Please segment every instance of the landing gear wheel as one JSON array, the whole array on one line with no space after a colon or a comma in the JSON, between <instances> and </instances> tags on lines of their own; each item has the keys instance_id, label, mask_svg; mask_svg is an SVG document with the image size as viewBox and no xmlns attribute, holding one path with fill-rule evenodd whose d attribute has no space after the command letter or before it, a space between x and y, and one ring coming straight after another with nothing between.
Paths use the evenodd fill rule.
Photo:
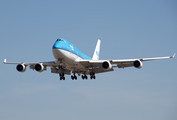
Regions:
<instances>
[{"instance_id":1,"label":"landing gear wheel","mask_svg":"<svg viewBox=\"0 0 177 120\"><path fill-rule=\"evenodd\" d=\"M60 73L59 76L60 76L60 80L65 80L64 73Z\"/></svg>"},{"instance_id":2,"label":"landing gear wheel","mask_svg":"<svg viewBox=\"0 0 177 120\"><path fill-rule=\"evenodd\" d=\"M77 80L77 76L74 76L74 79Z\"/></svg>"},{"instance_id":3,"label":"landing gear wheel","mask_svg":"<svg viewBox=\"0 0 177 120\"><path fill-rule=\"evenodd\" d=\"M74 76L71 76L71 79L74 80Z\"/></svg>"},{"instance_id":4,"label":"landing gear wheel","mask_svg":"<svg viewBox=\"0 0 177 120\"><path fill-rule=\"evenodd\" d=\"M82 78L84 81L84 76L82 74Z\"/></svg>"},{"instance_id":5,"label":"landing gear wheel","mask_svg":"<svg viewBox=\"0 0 177 120\"><path fill-rule=\"evenodd\" d=\"M94 72L90 72L90 78L91 80L96 78L95 75L95 73Z\"/></svg>"},{"instance_id":6,"label":"landing gear wheel","mask_svg":"<svg viewBox=\"0 0 177 120\"><path fill-rule=\"evenodd\" d=\"M74 80L74 79L77 80L77 76L74 75L74 77L72 74L71 79Z\"/></svg>"},{"instance_id":7,"label":"landing gear wheel","mask_svg":"<svg viewBox=\"0 0 177 120\"><path fill-rule=\"evenodd\" d=\"M84 80L85 78L87 80L88 77L86 75L82 75L82 79Z\"/></svg>"}]
</instances>

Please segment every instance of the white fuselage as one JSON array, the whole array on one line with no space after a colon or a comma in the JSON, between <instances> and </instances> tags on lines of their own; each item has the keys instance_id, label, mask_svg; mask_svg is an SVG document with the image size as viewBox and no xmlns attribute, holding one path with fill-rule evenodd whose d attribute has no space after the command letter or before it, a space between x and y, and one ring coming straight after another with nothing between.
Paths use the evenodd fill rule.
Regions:
<instances>
[{"instance_id":1,"label":"white fuselage","mask_svg":"<svg viewBox=\"0 0 177 120\"><path fill-rule=\"evenodd\" d=\"M77 60L81 60L83 59L78 56L70 52L65 50L59 49L54 48L53 50L53 54L56 60L60 61L62 64L63 65L68 69L72 71L78 71L76 72L80 71L81 72L86 71L86 68L79 63L75 61Z\"/></svg>"}]
</instances>

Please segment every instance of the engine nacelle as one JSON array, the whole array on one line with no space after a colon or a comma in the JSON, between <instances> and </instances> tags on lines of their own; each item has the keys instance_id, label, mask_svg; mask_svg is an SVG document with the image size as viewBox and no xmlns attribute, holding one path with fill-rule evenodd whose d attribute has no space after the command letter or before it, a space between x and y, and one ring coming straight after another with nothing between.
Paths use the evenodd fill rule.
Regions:
<instances>
[{"instance_id":1,"label":"engine nacelle","mask_svg":"<svg viewBox=\"0 0 177 120\"><path fill-rule=\"evenodd\" d=\"M18 64L16 67L17 71L21 72L25 72L26 70L26 66L23 64Z\"/></svg>"},{"instance_id":2,"label":"engine nacelle","mask_svg":"<svg viewBox=\"0 0 177 120\"><path fill-rule=\"evenodd\" d=\"M136 60L135 62L134 60L134 64L133 62L134 67L139 69L142 68L143 65L141 61L140 60Z\"/></svg>"},{"instance_id":3,"label":"engine nacelle","mask_svg":"<svg viewBox=\"0 0 177 120\"><path fill-rule=\"evenodd\" d=\"M113 69L112 68L112 66L110 62L109 61L105 61L102 63L102 67L107 70Z\"/></svg>"},{"instance_id":4,"label":"engine nacelle","mask_svg":"<svg viewBox=\"0 0 177 120\"><path fill-rule=\"evenodd\" d=\"M35 70L39 72L43 72L44 68L43 64L41 63L37 64L36 64L34 68L35 68Z\"/></svg>"}]
</instances>

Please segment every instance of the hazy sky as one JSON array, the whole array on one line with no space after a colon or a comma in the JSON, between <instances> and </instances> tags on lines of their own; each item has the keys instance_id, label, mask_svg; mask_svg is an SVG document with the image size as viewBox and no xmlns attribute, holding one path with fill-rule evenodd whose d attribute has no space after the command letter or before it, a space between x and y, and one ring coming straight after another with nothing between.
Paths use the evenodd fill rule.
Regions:
<instances>
[{"instance_id":1,"label":"hazy sky","mask_svg":"<svg viewBox=\"0 0 177 120\"><path fill-rule=\"evenodd\" d=\"M140 58L166 56L173 55L177 50L177 2L174 0L150 0L146 1L138 0L91 0L87 1L81 0L29 0L0 0L0 70L0 120L77 120L156 120L177 120L177 56L173 59L160 60L147 62L143 62L143 69L129 68L121 69L115 68L115 71L96 75L97 80L82 80L79 76L77 81L72 81L70 76L66 76L66 81L60 81L58 74L54 74L50 73L50 68L46 71L39 73L28 68L25 73L19 73L16 69L16 65L3 65L3 59L5 58L10 62L32 62L49 61L54 60L52 52L52 46L57 38L61 37L73 43L82 52L91 57L98 38L102 41L101 46L100 59L115 59Z\"/></svg>"}]
</instances>

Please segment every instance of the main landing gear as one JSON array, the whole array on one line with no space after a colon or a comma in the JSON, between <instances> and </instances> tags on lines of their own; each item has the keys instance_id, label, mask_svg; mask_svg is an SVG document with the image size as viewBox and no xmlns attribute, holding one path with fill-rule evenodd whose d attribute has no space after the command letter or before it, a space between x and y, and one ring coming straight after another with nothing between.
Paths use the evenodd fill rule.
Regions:
<instances>
[{"instance_id":1,"label":"main landing gear","mask_svg":"<svg viewBox=\"0 0 177 120\"><path fill-rule=\"evenodd\" d=\"M64 73L60 73L59 76L60 76L60 80L65 80Z\"/></svg>"},{"instance_id":2,"label":"main landing gear","mask_svg":"<svg viewBox=\"0 0 177 120\"><path fill-rule=\"evenodd\" d=\"M90 79L96 79L95 74L94 72L90 72ZM59 73L60 80L65 80L65 78L64 73ZM73 80L77 80L77 76L74 74L75 75L71 75L71 79ZM87 81L88 77L85 75L83 75L81 76L83 80L86 79Z\"/></svg>"},{"instance_id":3,"label":"main landing gear","mask_svg":"<svg viewBox=\"0 0 177 120\"><path fill-rule=\"evenodd\" d=\"M95 79L96 77L95 78L95 73L94 72L90 72L90 79ZM82 75L82 79L84 80L85 78L87 81L88 77L85 75Z\"/></svg>"},{"instance_id":4,"label":"main landing gear","mask_svg":"<svg viewBox=\"0 0 177 120\"><path fill-rule=\"evenodd\" d=\"M74 79L77 80L77 76L74 74L75 75L71 75L71 79L74 80Z\"/></svg>"},{"instance_id":5,"label":"main landing gear","mask_svg":"<svg viewBox=\"0 0 177 120\"><path fill-rule=\"evenodd\" d=\"M87 81L88 77L85 75L82 75L82 79L84 80L85 78Z\"/></svg>"},{"instance_id":6,"label":"main landing gear","mask_svg":"<svg viewBox=\"0 0 177 120\"><path fill-rule=\"evenodd\" d=\"M71 79L74 80L74 79L77 80L77 77L74 72L72 76L71 74Z\"/></svg>"},{"instance_id":7,"label":"main landing gear","mask_svg":"<svg viewBox=\"0 0 177 120\"><path fill-rule=\"evenodd\" d=\"M95 79L96 77L95 78L95 73L94 72L90 72L90 79Z\"/></svg>"}]
</instances>

